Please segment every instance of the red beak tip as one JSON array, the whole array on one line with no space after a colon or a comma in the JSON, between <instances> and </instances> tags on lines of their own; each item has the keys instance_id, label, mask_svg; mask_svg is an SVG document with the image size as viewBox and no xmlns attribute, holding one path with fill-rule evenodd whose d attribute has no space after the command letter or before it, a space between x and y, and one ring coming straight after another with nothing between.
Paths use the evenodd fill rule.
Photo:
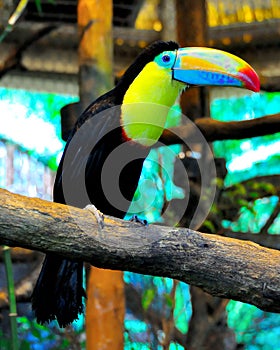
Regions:
<instances>
[{"instance_id":1,"label":"red beak tip","mask_svg":"<svg viewBox=\"0 0 280 350\"><path fill-rule=\"evenodd\" d=\"M247 77L245 85L248 89L255 92L259 92L260 90L260 80L258 75L253 68L249 67L249 70L247 66L242 73Z\"/></svg>"},{"instance_id":2,"label":"red beak tip","mask_svg":"<svg viewBox=\"0 0 280 350\"><path fill-rule=\"evenodd\" d=\"M255 92L260 92L260 84L259 83L257 84L252 85L248 88L252 91Z\"/></svg>"}]
</instances>

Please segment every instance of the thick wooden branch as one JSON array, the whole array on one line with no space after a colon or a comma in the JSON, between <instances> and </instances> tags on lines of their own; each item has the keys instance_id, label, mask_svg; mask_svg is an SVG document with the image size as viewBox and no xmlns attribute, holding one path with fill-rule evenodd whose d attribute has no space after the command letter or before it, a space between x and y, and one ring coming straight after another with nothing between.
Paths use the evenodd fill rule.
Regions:
<instances>
[{"instance_id":1,"label":"thick wooden branch","mask_svg":"<svg viewBox=\"0 0 280 350\"><path fill-rule=\"evenodd\" d=\"M269 233L261 234L256 234L248 232L237 232L227 229L222 232L223 236L240 240L250 241L260 245L268 248L280 250L280 235L278 234L267 234Z\"/></svg>"},{"instance_id":2,"label":"thick wooden branch","mask_svg":"<svg viewBox=\"0 0 280 350\"><path fill-rule=\"evenodd\" d=\"M60 254L68 258L84 260L98 267L130 271L140 273L174 278L199 287L210 294L221 297L238 300L253 304L266 311L280 312L280 251L274 250L262 247L254 243L213 235L205 234L187 229L151 225L147 227L137 224L105 216L103 228L98 225L95 217L89 211L13 194L4 190L0 190L0 243L12 246L19 246L36 250Z\"/></svg>"},{"instance_id":3,"label":"thick wooden branch","mask_svg":"<svg viewBox=\"0 0 280 350\"><path fill-rule=\"evenodd\" d=\"M275 114L250 120L226 122L216 120L209 118L200 118L195 120L193 124L188 124L181 126L168 129L164 131L160 141L167 145L174 144L180 144L184 143L195 142L197 135L196 126L201 132L206 140L210 142L219 140L242 139L253 137L262 136L275 133L280 132L280 114Z\"/></svg>"}]
</instances>

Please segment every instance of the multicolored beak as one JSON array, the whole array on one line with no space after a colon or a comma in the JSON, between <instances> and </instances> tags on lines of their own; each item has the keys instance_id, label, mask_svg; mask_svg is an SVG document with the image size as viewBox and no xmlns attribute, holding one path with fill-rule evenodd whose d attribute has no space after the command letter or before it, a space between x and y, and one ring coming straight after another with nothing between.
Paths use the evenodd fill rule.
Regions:
<instances>
[{"instance_id":1,"label":"multicolored beak","mask_svg":"<svg viewBox=\"0 0 280 350\"><path fill-rule=\"evenodd\" d=\"M177 50L177 54L174 66L173 67L173 79L184 83L188 85L207 86L232 86L245 88L256 92L260 91L260 83L258 75L250 65L240 58L231 54L217 49L197 47L191 47L189 48L181 48Z\"/></svg>"}]
</instances>

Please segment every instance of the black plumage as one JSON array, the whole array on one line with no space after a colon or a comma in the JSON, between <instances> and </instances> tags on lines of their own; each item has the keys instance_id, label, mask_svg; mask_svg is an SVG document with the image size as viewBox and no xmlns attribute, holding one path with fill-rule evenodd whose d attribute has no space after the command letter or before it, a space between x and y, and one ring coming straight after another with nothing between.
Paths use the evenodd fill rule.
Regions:
<instances>
[{"instance_id":1,"label":"black plumage","mask_svg":"<svg viewBox=\"0 0 280 350\"><path fill-rule=\"evenodd\" d=\"M137 57L135 61L127 70L115 88L100 97L89 106L79 118L67 142L57 173L53 193L55 202L71 205L82 208L91 203L95 205L102 213L123 218L134 195L140 176L144 159L148 155L149 149L132 141L126 142L120 122L121 118L121 111L120 106L127 90L133 81L145 66L149 62L164 51L176 50L178 47L177 43L159 41L149 46ZM67 260L52 254L47 254L39 277L32 296L32 306L38 322L42 323L57 319L61 328L74 321L83 310L83 299L85 292L82 287L83 281L82 262ZM122 195L118 193L119 189Z\"/></svg>"}]
</instances>

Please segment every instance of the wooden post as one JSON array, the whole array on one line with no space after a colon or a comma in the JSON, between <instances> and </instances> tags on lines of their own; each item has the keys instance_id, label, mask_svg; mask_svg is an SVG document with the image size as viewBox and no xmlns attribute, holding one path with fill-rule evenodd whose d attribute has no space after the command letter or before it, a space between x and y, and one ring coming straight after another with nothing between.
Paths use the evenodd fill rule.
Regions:
<instances>
[{"instance_id":1,"label":"wooden post","mask_svg":"<svg viewBox=\"0 0 280 350\"><path fill-rule=\"evenodd\" d=\"M81 108L84 109L93 101L102 94L112 88L113 84L113 57L112 24L113 6L111 0L100 1L96 0L78 0L78 23L80 39L79 46L79 76L80 98ZM99 269L91 266L88 276L87 283L86 331L86 348L89 350L123 350L123 325L125 309L124 298L124 290L123 273L120 271L114 271Z\"/></svg>"},{"instance_id":2,"label":"wooden post","mask_svg":"<svg viewBox=\"0 0 280 350\"><path fill-rule=\"evenodd\" d=\"M113 52L112 29L112 0L99 1L97 0L78 0L78 14L79 46L79 79L80 97L83 108L102 94L112 88L113 84Z\"/></svg>"},{"instance_id":3,"label":"wooden post","mask_svg":"<svg viewBox=\"0 0 280 350\"><path fill-rule=\"evenodd\" d=\"M86 350L98 350L102 349L107 350L124 350L123 337L123 325L125 310L123 272L119 271L107 270L92 267L91 266L87 284L87 298L88 296L86 314L86 334L87 338L86 345Z\"/></svg>"},{"instance_id":4,"label":"wooden post","mask_svg":"<svg viewBox=\"0 0 280 350\"><path fill-rule=\"evenodd\" d=\"M194 1L190 0L175 0L176 8L177 30L177 39L181 47L203 46L207 46L207 30L208 26L207 22L206 1L204 0L198 0ZM192 87L182 94L180 102L183 115L187 116L188 119L195 120L209 114L209 105L208 92L207 88L199 88ZM190 185L189 203L183 216L179 224L183 226L190 224L196 209L199 202L199 197L196 191L193 191L194 187L192 183ZM179 173L180 172L174 171L175 176L174 183L182 183L183 179L178 179ZM194 146L197 151L202 153L203 158L204 156L204 151L199 144ZM196 178L195 182L200 183L200 174L197 170L195 176ZM178 206L182 205L180 200L174 199L173 203ZM196 161L187 158L185 164L189 164ZM183 146L182 152L187 152L187 147ZM186 123L185 118L182 118L182 124Z\"/></svg>"},{"instance_id":5,"label":"wooden post","mask_svg":"<svg viewBox=\"0 0 280 350\"><path fill-rule=\"evenodd\" d=\"M208 30L206 6L205 0L176 0L177 35L178 41L181 47L194 46L207 46L208 42L208 37L207 32ZM191 119L195 119L209 114L208 95L205 88L192 88L184 93L181 98L181 105L183 114L187 116Z\"/></svg>"}]
</instances>

